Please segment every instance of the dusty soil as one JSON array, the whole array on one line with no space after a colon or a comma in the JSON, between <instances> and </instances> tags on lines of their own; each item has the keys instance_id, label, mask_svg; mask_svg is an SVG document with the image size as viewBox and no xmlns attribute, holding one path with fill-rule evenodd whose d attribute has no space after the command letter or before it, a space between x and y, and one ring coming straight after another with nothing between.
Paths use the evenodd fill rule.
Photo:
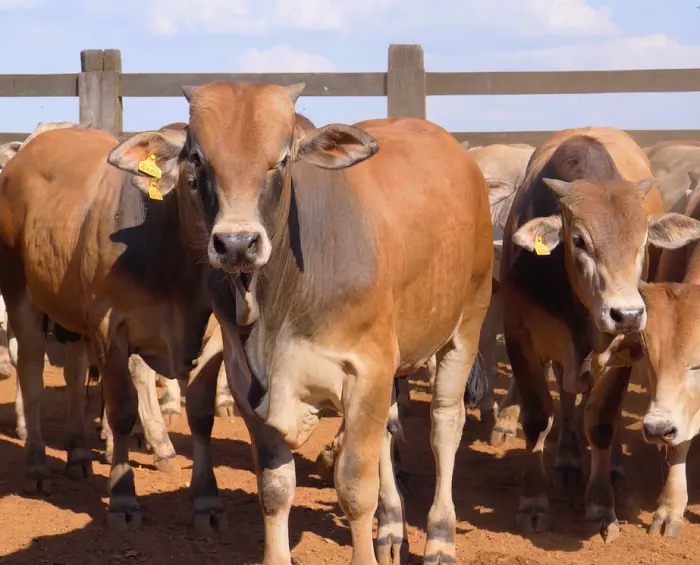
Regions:
<instances>
[{"instance_id":1,"label":"dusty soil","mask_svg":"<svg viewBox=\"0 0 700 565\"><path fill-rule=\"evenodd\" d=\"M263 533L247 432L240 418L216 419L213 443L215 471L228 516L229 531L209 539L197 535L189 525L191 504L187 486L192 463L189 433L184 417L174 426L171 434L182 470L169 476L153 469L152 456L134 446L131 459L136 468L136 485L145 521L140 532L113 534L105 525L107 466L96 461L90 481L75 482L62 474L66 456L62 449L67 402L61 369L48 366L45 375L47 387L43 404L43 428L53 475L53 493L46 498L27 498L20 490L23 461L22 443L16 439L13 406L16 379L0 380L0 563L50 565L67 564L147 564L192 565L198 563L251 564L262 560ZM458 457L453 488L458 519L458 555L460 564L583 564L700 563L700 453L691 453L688 468L690 506L686 514L687 527L682 539L651 538L646 532L662 482L662 463L658 452L641 440L640 419L647 401L644 389L636 384L626 398L623 434L627 480L618 489L617 506L623 535L613 545L582 538L583 487L565 492L552 492L552 532L525 539L515 531L515 513L525 445L520 438L501 450L487 445L488 429L478 421L478 412L470 413ZM339 424L338 418L326 418L313 438L297 454L298 487L290 525L292 554L297 564L310 565L348 563L351 553L349 532L331 486L317 474L314 460L321 447L331 440ZM419 562L425 540L424 525L433 494L434 468L429 442L428 396L422 383L413 383L410 412L404 421L407 443L401 446L402 461L409 475L406 500L411 562ZM100 403L98 388L92 388L89 409L91 422L96 421ZM502 365L497 394L504 395L508 377L507 366ZM99 459L104 447L91 427L95 457ZM548 460L551 469L554 441L548 443Z\"/></svg>"}]
</instances>

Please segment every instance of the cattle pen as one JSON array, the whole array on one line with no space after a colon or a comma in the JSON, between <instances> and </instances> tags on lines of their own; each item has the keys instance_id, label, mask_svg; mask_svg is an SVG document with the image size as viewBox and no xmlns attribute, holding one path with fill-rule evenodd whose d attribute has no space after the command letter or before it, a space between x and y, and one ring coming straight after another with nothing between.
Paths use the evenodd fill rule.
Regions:
<instances>
[{"instance_id":1,"label":"cattle pen","mask_svg":"<svg viewBox=\"0 0 700 565\"><path fill-rule=\"evenodd\" d=\"M607 70L601 71L519 71L497 72L428 72L425 67L423 48L419 45L391 44L388 50L388 67L386 72L347 73L328 72L318 73L128 73L122 71L121 51L117 50L85 50L80 53L81 73L0 75L0 97L79 97L79 121L92 121L94 127L106 130L116 135L129 135L122 130L123 107L123 97L182 97L182 85L199 85L218 80L282 84L307 83L303 97L386 97L388 117L426 117L427 96L604 94L613 93L664 93L700 91L700 69ZM552 131L497 131L493 132L451 132L460 141L469 141L471 145L486 145L496 143L519 143L538 144L551 135ZM689 129L673 130L626 130L641 147L663 140L674 139L700 139L700 130ZM0 132L0 143L23 140L30 134L18 132Z\"/></svg>"}]
</instances>

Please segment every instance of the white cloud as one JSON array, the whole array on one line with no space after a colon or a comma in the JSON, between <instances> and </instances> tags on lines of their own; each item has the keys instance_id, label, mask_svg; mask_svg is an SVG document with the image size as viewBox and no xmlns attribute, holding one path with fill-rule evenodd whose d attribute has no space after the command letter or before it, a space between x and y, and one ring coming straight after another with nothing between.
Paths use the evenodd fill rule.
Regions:
<instances>
[{"instance_id":1,"label":"white cloud","mask_svg":"<svg viewBox=\"0 0 700 565\"><path fill-rule=\"evenodd\" d=\"M700 45L683 45L663 34L654 34L640 37L629 37L594 43L584 43L544 49L528 50L497 54L490 58L497 67L548 69L570 70L676 68L696 68L700 59Z\"/></svg>"},{"instance_id":2,"label":"white cloud","mask_svg":"<svg viewBox=\"0 0 700 565\"><path fill-rule=\"evenodd\" d=\"M249 49L237 57L237 71L242 72L258 73L277 72L329 72L333 70L333 65L326 57L296 50L285 44L281 44L265 50Z\"/></svg>"},{"instance_id":3,"label":"white cloud","mask_svg":"<svg viewBox=\"0 0 700 565\"><path fill-rule=\"evenodd\" d=\"M178 33L262 35L275 31L296 30L337 30L349 27L352 23L380 12L390 5L401 0L198 0L195 9L191 0L150 0L148 29L153 33L159 35L172 35Z\"/></svg>"},{"instance_id":4,"label":"white cloud","mask_svg":"<svg viewBox=\"0 0 700 565\"><path fill-rule=\"evenodd\" d=\"M39 0L0 0L0 10L26 9L30 9L35 7L39 4Z\"/></svg>"}]
</instances>

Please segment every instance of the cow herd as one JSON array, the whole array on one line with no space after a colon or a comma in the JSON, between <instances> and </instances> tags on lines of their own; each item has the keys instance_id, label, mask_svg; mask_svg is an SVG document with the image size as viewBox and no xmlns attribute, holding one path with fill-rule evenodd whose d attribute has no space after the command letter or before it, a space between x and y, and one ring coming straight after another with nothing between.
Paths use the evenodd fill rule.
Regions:
<instances>
[{"instance_id":1,"label":"cow herd","mask_svg":"<svg viewBox=\"0 0 700 565\"><path fill-rule=\"evenodd\" d=\"M297 479L292 451L307 442L327 408L344 416L338 435L319 458L332 470L338 499L351 529L354 565L400 563L406 554L406 525L402 496L397 484L394 447L408 376L425 369L431 378L430 441L435 460L435 493L427 518L424 563L457 563L452 477L465 418L465 403L477 402L496 446L514 436L520 420L527 445L516 524L523 533L546 531L551 515L543 450L555 413L547 378L551 373L559 391L560 418L553 476L564 486L583 479L582 449L575 427L579 414L592 457L585 499L585 521L608 542L619 536L612 481L623 473L618 433L622 402L633 371L647 378L650 403L642 425L644 440L667 448L670 466L651 529L655 534L680 535L687 501L685 459L700 422L700 258L694 244L700 237L700 142L666 141L643 150L621 129L594 127L558 131L540 145L461 146L446 130L424 119L398 118L317 127L294 110L304 84L285 86L220 82L182 89L189 106L189 121L118 138L89 124L43 123L23 142L0 146L0 288L7 313L2 318L17 379L17 433L25 443L24 489L45 494L52 488L40 423L46 346L59 341L69 400L66 471L75 478L88 477L92 467L84 413L86 374L100 378L104 404L102 435L110 464L108 522L115 529L139 528L141 518L127 444L138 419L159 469L172 470L175 456L166 421L180 415L180 380L193 444L191 488L194 526L203 532L222 531L227 524L213 469L210 441L214 417L237 409L250 433L265 535L264 564L290 564L288 523ZM496 406L492 385L496 336L503 333L513 375L510 391ZM159 374L165 389L159 400L155 384Z\"/></svg>"}]
</instances>

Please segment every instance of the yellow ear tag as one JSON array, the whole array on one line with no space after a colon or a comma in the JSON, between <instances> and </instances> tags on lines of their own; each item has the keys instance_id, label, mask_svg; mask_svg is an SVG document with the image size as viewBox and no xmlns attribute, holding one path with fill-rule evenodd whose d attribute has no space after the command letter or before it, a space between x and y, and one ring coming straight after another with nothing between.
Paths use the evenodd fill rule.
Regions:
<instances>
[{"instance_id":1,"label":"yellow ear tag","mask_svg":"<svg viewBox=\"0 0 700 565\"><path fill-rule=\"evenodd\" d=\"M549 248L543 243L541 236L537 236L535 241L534 250L537 255L551 255Z\"/></svg>"},{"instance_id":2,"label":"yellow ear tag","mask_svg":"<svg viewBox=\"0 0 700 565\"><path fill-rule=\"evenodd\" d=\"M138 162L138 170L143 173L153 178L160 179L162 175L162 171L161 170L156 163L156 155L150 155L148 159Z\"/></svg>"},{"instance_id":3,"label":"yellow ear tag","mask_svg":"<svg viewBox=\"0 0 700 565\"><path fill-rule=\"evenodd\" d=\"M163 200L163 197L161 193L157 187L157 181L153 180L151 183L148 194L151 199L156 200Z\"/></svg>"},{"instance_id":4,"label":"yellow ear tag","mask_svg":"<svg viewBox=\"0 0 700 565\"><path fill-rule=\"evenodd\" d=\"M618 352L610 356L610 361L612 366L618 366L629 367L633 365L633 362L631 358L630 353L628 349L618 351Z\"/></svg>"}]
</instances>

